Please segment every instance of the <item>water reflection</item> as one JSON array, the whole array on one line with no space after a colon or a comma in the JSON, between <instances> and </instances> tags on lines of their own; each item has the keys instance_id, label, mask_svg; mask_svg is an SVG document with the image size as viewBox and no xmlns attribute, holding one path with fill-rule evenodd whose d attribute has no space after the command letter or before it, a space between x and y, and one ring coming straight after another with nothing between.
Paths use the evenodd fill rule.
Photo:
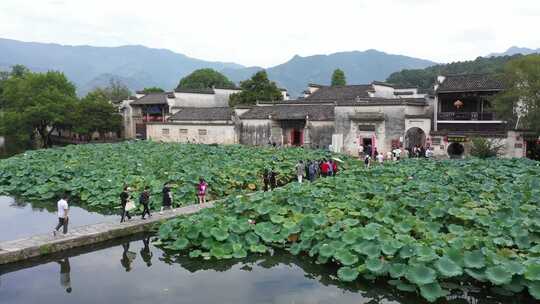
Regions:
<instances>
[{"instance_id":1,"label":"water reflection","mask_svg":"<svg viewBox=\"0 0 540 304\"><path fill-rule=\"evenodd\" d=\"M123 251L121 260L121 264L124 268L126 272L127 272L131 271L132 267L132 263L135 259L136 257L136 253L129 250L130 243L128 242L123 244L122 243Z\"/></svg>"},{"instance_id":2,"label":"water reflection","mask_svg":"<svg viewBox=\"0 0 540 304\"><path fill-rule=\"evenodd\" d=\"M62 260L56 262L60 265L60 283L67 293L72 293L71 280L70 274L71 270L69 260L67 257Z\"/></svg>"},{"instance_id":3,"label":"water reflection","mask_svg":"<svg viewBox=\"0 0 540 304\"><path fill-rule=\"evenodd\" d=\"M151 262L153 254L151 250L149 245L150 243L150 236L148 236L142 239L143 244L143 248L140 250L140 254L144 262L146 263L147 267L151 267L152 266L152 262Z\"/></svg>"},{"instance_id":4,"label":"water reflection","mask_svg":"<svg viewBox=\"0 0 540 304\"><path fill-rule=\"evenodd\" d=\"M383 282L360 281L350 284L341 283L335 276L336 268L314 264L309 257L300 257L277 251L268 255L251 255L241 260L206 261L201 259L195 259L162 250L152 245L152 237L145 235L107 242L96 248L78 249L40 259L30 260L24 263L0 266L0 273L3 277L0 287L0 303L35 303L38 298L40 304L65 303L69 292L69 301L75 303L141 303L145 302L164 303L275 303L416 303L427 303L414 294L401 292ZM462 303L487 304L510 303L536 303L529 296L520 295L510 298L489 296L478 290L464 288L464 292L453 294L446 300L437 303ZM57 284L50 284L50 277L58 277L58 265L60 265L60 290ZM72 287L71 274L76 276L76 284ZM137 252L142 257L137 259Z\"/></svg>"}]
</instances>

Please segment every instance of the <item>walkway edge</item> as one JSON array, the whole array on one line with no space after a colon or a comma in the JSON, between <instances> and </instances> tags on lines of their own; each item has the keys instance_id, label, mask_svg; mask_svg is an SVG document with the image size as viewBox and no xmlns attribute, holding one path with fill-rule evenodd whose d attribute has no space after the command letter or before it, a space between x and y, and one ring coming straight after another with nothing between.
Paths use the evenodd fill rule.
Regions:
<instances>
[{"instance_id":1,"label":"walkway edge","mask_svg":"<svg viewBox=\"0 0 540 304\"><path fill-rule=\"evenodd\" d=\"M46 234L38 235L12 241L0 242L0 265L16 262L39 256L97 243L134 234L148 231L157 223L181 216L196 213L203 209L214 207L214 202L210 202L202 205L191 205L171 210L164 211L162 215L155 211L152 217L145 220L138 219L123 223L114 223L108 222L78 227L73 229L64 237L60 232L57 237L53 237L52 234Z\"/></svg>"}]
</instances>

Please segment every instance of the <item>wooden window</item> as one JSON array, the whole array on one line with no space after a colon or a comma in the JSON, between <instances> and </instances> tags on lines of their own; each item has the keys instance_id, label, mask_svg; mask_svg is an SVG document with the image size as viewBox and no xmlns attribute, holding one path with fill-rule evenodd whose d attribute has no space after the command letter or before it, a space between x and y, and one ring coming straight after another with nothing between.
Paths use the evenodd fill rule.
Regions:
<instances>
[{"instance_id":1,"label":"wooden window","mask_svg":"<svg viewBox=\"0 0 540 304\"><path fill-rule=\"evenodd\" d=\"M181 136L187 136L188 132L188 129L180 129L179 132Z\"/></svg>"},{"instance_id":2,"label":"wooden window","mask_svg":"<svg viewBox=\"0 0 540 304\"><path fill-rule=\"evenodd\" d=\"M205 129L199 129L198 132L199 135L203 136L207 135L207 130Z\"/></svg>"},{"instance_id":3,"label":"wooden window","mask_svg":"<svg viewBox=\"0 0 540 304\"><path fill-rule=\"evenodd\" d=\"M168 129L162 129L162 135L165 136L169 136L169 134L170 130Z\"/></svg>"}]
</instances>

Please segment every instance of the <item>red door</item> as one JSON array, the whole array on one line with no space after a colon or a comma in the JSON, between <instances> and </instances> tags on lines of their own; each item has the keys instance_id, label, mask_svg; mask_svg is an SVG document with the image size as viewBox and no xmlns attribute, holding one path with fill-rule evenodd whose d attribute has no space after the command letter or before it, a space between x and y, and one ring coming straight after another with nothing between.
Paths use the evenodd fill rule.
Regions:
<instances>
[{"instance_id":1,"label":"red door","mask_svg":"<svg viewBox=\"0 0 540 304\"><path fill-rule=\"evenodd\" d=\"M291 145L298 146L302 145L303 143L303 131L300 131L296 129L293 129L291 132Z\"/></svg>"}]
</instances>

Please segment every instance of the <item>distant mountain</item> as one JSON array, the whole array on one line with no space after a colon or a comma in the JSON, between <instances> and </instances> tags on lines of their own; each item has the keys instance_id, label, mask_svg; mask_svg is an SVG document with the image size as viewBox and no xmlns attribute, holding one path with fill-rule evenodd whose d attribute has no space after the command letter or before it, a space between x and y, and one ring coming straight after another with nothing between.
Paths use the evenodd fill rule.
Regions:
<instances>
[{"instance_id":1,"label":"distant mountain","mask_svg":"<svg viewBox=\"0 0 540 304\"><path fill-rule=\"evenodd\" d=\"M137 45L116 47L68 46L56 44L25 42L0 38L0 69L7 69L14 64L22 64L34 71L58 70L64 72L68 78L77 85L79 94L83 95L95 87L108 85L111 78L123 81L133 92L147 87L157 86L169 91L176 87L180 79L195 70L202 68L210 68L220 71L237 83L248 78L262 67L246 67L233 63L205 61L163 49L155 49ZM337 68L344 70L349 84L367 83L376 80L383 80L392 73L404 69L416 69L434 65L434 62L400 55L394 55L374 50L343 52L327 55L318 55L305 57L295 56L287 62L267 69L270 78L280 86L288 89L292 96L299 96L309 83L329 84L332 72Z\"/></svg>"},{"instance_id":2,"label":"distant mountain","mask_svg":"<svg viewBox=\"0 0 540 304\"><path fill-rule=\"evenodd\" d=\"M385 80L391 73L405 69L413 69L424 68L436 64L435 62L406 56L389 54L375 50L343 52L327 55L318 55L303 57L297 55L287 62L267 69L268 74L270 79L277 82L279 86L287 88L292 96L298 96L306 87L308 83L330 84L331 76L332 72L337 68L341 69L346 73L347 83L352 84L368 83L374 80ZM261 68L255 67L240 69L226 69L221 71L233 81L239 81L245 79Z\"/></svg>"},{"instance_id":3,"label":"distant mountain","mask_svg":"<svg viewBox=\"0 0 540 304\"><path fill-rule=\"evenodd\" d=\"M527 55L531 54L540 53L540 48L536 49L524 48L513 46L504 52L500 53L492 53L486 56L487 57L509 56L515 55L518 54Z\"/></svg>"},{"instance_id":4,"label":"distant mountain","mask_svg":"<svg viewBox=\"0 0 540 304\"><path fill-rule=\"evenodd\" d=\"M97 86L104 86L108 84L111 77L124 81L133 91L152 86L157 86L167 89L175 88L180 79L196 69L203 68L212 68L218 70L226 68L243 68L243 66L235 63L213 62L196 59L164 49L155 49L139 46L103 47L81 46L67 46L56 44L25 42L0 38L0 68L6 69L15 64L22 64L34 71L58 70L64 72L68 78L77 85L79 94L83 94Z\"/></svg>"}]
</instances>

